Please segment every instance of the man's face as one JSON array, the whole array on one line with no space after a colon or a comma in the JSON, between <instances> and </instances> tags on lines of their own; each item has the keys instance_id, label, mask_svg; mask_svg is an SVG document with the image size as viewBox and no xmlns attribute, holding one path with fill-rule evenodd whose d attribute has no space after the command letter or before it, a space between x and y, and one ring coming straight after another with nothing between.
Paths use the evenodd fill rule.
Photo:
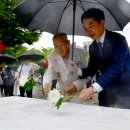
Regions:
<instances>
[{"instance_id":1,"label":"man's face","mask_svg":"<svg viewBox=\"0 0 130 130\"><path fill-rule=\"evenodd\" d=\"M65 39L61 37L58 37L53 40L54 46L54 47L56 51L60 56L64 57L68 56L70 43L69 40Z\"/></svg>"},{"instance_id":2,"label":"man's face","mask_svg":"<svg viewBox=\"0 0 130 130\"><path fill-rule=\"evenodd\" d=\"M86 33L88 37L89 37L94 40L96 40L100 39L104 31L104 20L102 20L99 22L97 22L93 17L91 18L85 19L84 17L83 22L83 26Z\"/></svg>"}]
</instances>

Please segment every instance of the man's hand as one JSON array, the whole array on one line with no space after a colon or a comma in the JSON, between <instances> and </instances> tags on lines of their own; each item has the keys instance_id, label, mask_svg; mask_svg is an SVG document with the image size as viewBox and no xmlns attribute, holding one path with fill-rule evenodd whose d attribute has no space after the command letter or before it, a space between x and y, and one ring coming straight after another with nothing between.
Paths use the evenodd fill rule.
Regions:
<instances>
[{"instance_id":1,"label":"man's hand","mask_svg":"<svg viewBox=\"0 0 130 130\"><path fill-rule=\"evenodd\" d=\"M43 88L45 94L49 94L47 93L52 90L50 89L52 88L50 83L46 83Z\"/></svg>"},{"instance_id":2,"label":"man's hand","mask_svg":"<svg viewBox=\"0 0 130 130\"><path fill-rule=\"evenodd\" d=\"M82 89L82 90L80 94L80 96L81 100L86 101L90 100L92 97L94 93L93 88L91 87L87 88Z\"/></svg>"},{"instance_id":3,"label":"man's hand","mask_svg":"<svg viewBox=\"0 0 130 130\"><path fill-rule=\"evenodd\" d=\"M78 68L77 64L73 61L70 61L68 65L68 69L70 73L77 73L78 72Z\"/></svg>"},{"instance_id":4,"label":"man's hand","mask_svg":"<svg viewBox=\"0 0 130 130\"><path fill-rule=\"evenodd\" d=\"M73 84L72 84L65 89L66 93L71 94L75 94L73 93L77 92L77 89L75 85Z\"/></svg>"}]
</instances>

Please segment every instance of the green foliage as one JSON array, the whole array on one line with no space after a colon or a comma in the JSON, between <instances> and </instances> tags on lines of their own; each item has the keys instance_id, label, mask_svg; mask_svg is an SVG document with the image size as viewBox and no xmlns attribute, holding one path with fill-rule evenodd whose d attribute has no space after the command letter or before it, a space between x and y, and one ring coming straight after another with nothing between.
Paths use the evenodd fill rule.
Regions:
<instances>
[{"instance_id":1,"label":"green foliage","mask_svg":"<svg viewBox=\"0 0 130 130\"><path fill-rule=\"evenodd\" d=\"M60 107L63 103L63 102L68 101L76 96L72 95L67 95L65 96L60 98L58 101L55 105L55 106L58 110Z\"/></svg>"},{"instance_id":2,"label":"green foliage","mask_svg":"<svg viewBox=\"0 0 130 130\"><path fill-rule=\"evenodd\" d=\"M44 53L40 50L33 48L29 50L31 51L35 51L42 54Z\"/></svg>"},{"instance_id":3,"label":"green foliage","mask_svg":"<svg viewBox=\"0 0 130 130\"><path fill-rule=\"evenodd\" d=\"M12 11L13 7L21 1L19 0L1 0L0 3L0 40L2 40L3 41L5 46L11 46L11 47L16 45L20 45L24 43L28 43L29 45L33 43L34 42L38 41L39 37L41 36L41 32L40 30L32 29L28 29L24 28L23 24L19 19Z\"/></svg>"},{"instance_id":4,"label":"green foliage","mask_svg":"<svg viewBox=\"0 0 130 130\"><path fill-rule=\"evenodd\" d=\"M35 70L35 74L38 74L43 75L45 68L43 67L41 67L37 70Z\"/></svg>"},{"instance_id":5,"label":"green foliage","mask_svg":"<svg viewBox=\"0 0 130 130\"><path fill-rule=\"evenodd\" d=\"M29 78L27 82L25 83L23 87L25 91L29 91L34 87L35 83L33 78Z\"/></svg>"},{"instance_id":6,"label":"green foliage","mask_svg":"<svg viewBox=\"0 0 130 130\"><path fill-rule=\"evenodd\" d=\"M24 52L26 52L28 48L24 46L20 45L17 45L13 47L6 47L5 51L3 52L11 55L13 55L15 57L17 57Z\"/></svg>"},{"instance_id":7,"label":"green foliage","mask_svg":"<svg viewBox=\"0 0 130 130\"><path fill-rule=\"evenodd\" d=\"M55 106L58 110L64 101L64 98L62 96L55 105Z\"/></svg>"},{"instance_id":8,"label":"green foliage","mask_svg":"<svg viewBox=\"0 0 130 130\"><path fill-rule=\"evenodd\" d=\"M44 60L46 60L48 55L55 49L49 48L48 49L42 48L41 51L42 51L44 56Z\"/></svg>"},{"instance_id":9,"label":"green foliage","mask_svg":"<svg viewBox=\"0 0 130 130\"><path fill-rule=\"evenodd\" d=\"M86 54L87 61L88 60L89 61L90 56L88 51Z\"/></svg>"}]
</instances>

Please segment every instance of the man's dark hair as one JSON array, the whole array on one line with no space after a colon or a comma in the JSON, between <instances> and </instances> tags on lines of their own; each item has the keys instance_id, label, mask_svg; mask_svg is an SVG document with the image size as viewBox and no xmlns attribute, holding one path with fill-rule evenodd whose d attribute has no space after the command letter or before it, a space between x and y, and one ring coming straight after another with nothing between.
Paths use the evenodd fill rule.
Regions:
<instances>
[{"instance_id":1,"label":"man's dark hair","mask_svg":"<svg viewBox=\"0 0 130 130\"><path fill-rule=\"evenodd\" d=\"M91 8L89 9L82 14L81 18L81 22L83 22L83 19L86 19L93 18L98 22L102 21L100 20L105 20L104 12L101 10L97 8Z\"/></svg>"},{"instance_id":2,"label":"man's dark hair","mask_svg":"<svg viewBox=\"0 0 130 130\"><path fill-rule=\"evenodd\" d=\"M64 39L68 39L67 36L67 34L62 32L59 32L53 36L53 40L58 37L63 37Z\"/></svg>"}]
</instances>

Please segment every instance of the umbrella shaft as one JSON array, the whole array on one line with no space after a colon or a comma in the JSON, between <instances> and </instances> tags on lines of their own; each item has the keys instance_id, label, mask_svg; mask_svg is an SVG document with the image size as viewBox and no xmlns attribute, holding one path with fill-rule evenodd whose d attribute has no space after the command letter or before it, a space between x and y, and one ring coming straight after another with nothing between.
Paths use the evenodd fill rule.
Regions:
<instances>
[{"instance_id":1,"label":"umbrella shaft","mask_svg":"<svg viewBox=\"0 0 130 130\"><path fill-rule=\"evenodd\" d=\"M73 26L72 39L72 56L71 60L73 61L74 49L74 41L75 29L75 18L76 6L76 0L74 0L73 3Z\"/></svg>"}]
</instances>

